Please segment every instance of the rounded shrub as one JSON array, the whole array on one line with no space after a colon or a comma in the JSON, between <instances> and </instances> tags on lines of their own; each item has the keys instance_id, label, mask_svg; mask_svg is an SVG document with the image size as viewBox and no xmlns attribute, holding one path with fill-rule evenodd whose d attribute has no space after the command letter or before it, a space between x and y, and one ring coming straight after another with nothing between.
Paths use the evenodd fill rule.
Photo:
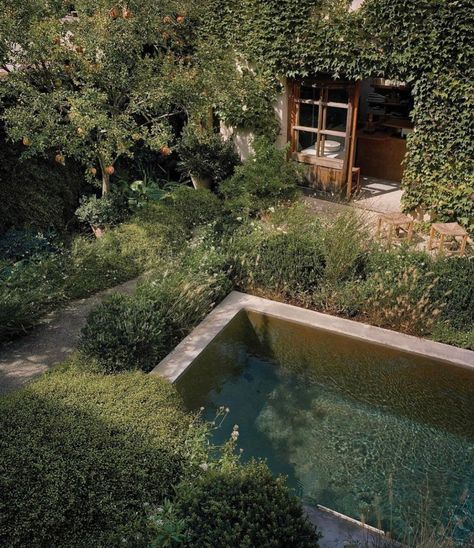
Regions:
<instances>
[{"instance_id":1,"label":"rounded shrub","mask_svg":"<svg viewBox=\"0 0 474 548\"><path fill-rule=\"evenodd\" d=\"M231 212L237 215L244 214L254 215L264 211L280 202L293 201L298 195L297 185L301 178L301 173L296 163L287 161L286 152L276 148L271 141L260 136L253 143L255 154L235 169L235 174L220 185L220 190L226 201L227 206Z\"/></svg>"},{"instance_id":2,"label":"rounded shrub","mask_svg":"<svg viewBox=\"0 0 474 548\"><path fill-rule=\"evenodd\" d=\"M166 349L166 334L167 328L165 318L153 303L141 298L126 296L119 294L114 294L90 312L86 325L82 329L81 349L85 354L96 359L102 370L107 373L138 369L149 371L158 363L159 358Z\"/></svg>"},{"instance_id":3,"label":"rounded shrub","mask_svg":"<svg viewBox=\"0 0 474 548\"><path fill-rule=\"evenodd\" d=\"M303 514L301 502L289 492L282 477L274 478L264 463L253 461L246 465L234 464L209 471L190 485L178 490L178 496L175 509L177 515L184 519L188 533L184 546L207 546L274 547L314 548L318 546L319 535Z\"/></svg>"},{"instance_id":4,"label":"rounded shrub","mask_svg":"<svg viewBox=\"0 0 474 548\"><path fill-rule=\"evenodd\" d=\"M222 213L222 203L217 196L210 191L205 189L200 189L196 190L186 186L180 186L169 197L166 201L166 205L169 212L177 217L186 229L191 230L197 226L212 222L218 219Z\"/></svg>"},{"instance_id":5,"label":"rounded shrub","mask_svg":"<svg viewBox=\"0 0 474 548\"><path fill-rule=\"evenodd\" d=\"M108 376L79 372L75 366L46 375L26 388L0 400L0 545L9 547L40 546L77 547L148 546L149 523L148 510L173 494L173 486L185 475L188 459L183 447L194 429L189 429L191 418L182 408L181 401L174 388L161 378L137 373Z\"/></svg>"},{"instance_id":6,"label":"rounded shrub","mask_svg":"<svg viewBox=\"0 0 474 548\"><path fill-rule=\"evenodd\" d=\"M257 234L256 237L244 235L243 242L254 240L253 246L249 250L240 252L242 242L234 242L234 272L238 285L248 289L256 287L264 291L276 292L296 296L302 293L314 291L319 285L324 274L325 263L319 240L308 234L291 232L287 233L279 232L273 232L262 236Z\"/></svg>"},{"instance_id":7,"label":"rounded shrub","mask_svg":"<svg viewBox=\"0 0 474 548\"><path fill-rule=\"evenodd\" d=\"M141 369L148 372L196 325L209 313L215 303L223 297L227 288L224 277L209 276L197 273L188 278L186 274L179 271L179 265L171 265L170 270L166 272L160 271L139 286L134 296L113 295L92 311L82 332L81 349L85 354L94 359L102 370L109 373L126 370Z\"/></svg>"}]
</instances>

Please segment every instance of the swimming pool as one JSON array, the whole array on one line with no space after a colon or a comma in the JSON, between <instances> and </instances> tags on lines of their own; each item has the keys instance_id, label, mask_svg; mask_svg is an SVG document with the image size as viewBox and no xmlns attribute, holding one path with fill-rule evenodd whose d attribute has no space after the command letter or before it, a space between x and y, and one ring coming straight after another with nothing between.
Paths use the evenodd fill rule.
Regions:
<instances>
[{"instance_id":1,"label":"swimming pool","mask_svg":"<svg viewBox=\"0 0 474 548\"><path fill-rule=\"evenodd\" d=\"M448 534L464 541L473 531L474 455L474 371L417 355L250 310L241 310L192 362L175 383L190 410L204 407L205 418L212 419L220 406L228 407L231 411L222 428L215 431L213 442L220 443L227 440L234 424L239 424L239 445L243 450L243 458L258 457L266 459L272 472L285 474L298 495L308 504L319 504L393 533L399 539L410 540L422 523L431 529L445 527Z\"/></svg>"}]
</instances>

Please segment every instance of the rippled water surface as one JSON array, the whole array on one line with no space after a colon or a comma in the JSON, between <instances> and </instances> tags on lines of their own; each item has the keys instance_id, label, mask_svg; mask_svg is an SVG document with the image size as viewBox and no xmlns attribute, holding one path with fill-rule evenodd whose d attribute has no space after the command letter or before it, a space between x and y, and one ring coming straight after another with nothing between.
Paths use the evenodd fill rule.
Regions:
<instances>
[{"instance_id":1,"label":"rippled water surface","mask_svg":"<svg viewBox=\"0 0 474 548\"><path fill-rule=\"evenodd\" d=\"M408 542L423 523L431 529L443 527L448 535L465 544L474 530L474 372L253 313L241 313L200 356L180 381L178 386L189 409L205 408L205 418L212 419L220 406L230 407L230 413L223 426L214 434L214 442L220 443L227 439L234 424L238 424L240 431L239 446L243 448L245 458L260 457L265 458L273 472L286 474L296 493L309 503L323 505L389 531Z\"/></svg>"}]
</instances>

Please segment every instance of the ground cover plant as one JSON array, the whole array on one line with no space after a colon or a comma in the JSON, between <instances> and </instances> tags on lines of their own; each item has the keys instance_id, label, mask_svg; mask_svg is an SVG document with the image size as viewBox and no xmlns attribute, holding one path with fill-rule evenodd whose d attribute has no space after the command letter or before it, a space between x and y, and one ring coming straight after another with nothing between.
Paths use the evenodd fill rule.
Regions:
<instances>
[{"instance_id":1,"label":"ground cover plant","mask_svg":"<svg viewBox=\"0 0 474 548\"><path fill-rule=\"evenodd\" d=\"M294 547L316 546L317 534L304 518L301 504L286 488L282 479L273 479L264 463L242 466L233 458L233 467L223 466L208 443L210 425L184 410L182 402L175 388L161 377L136 372L107 375L93 373L85 357L77 356L20 391L0 398L0 425L2 433L0 441L0 541L7 546L136 546L196 546L195 540L205 543L223 534L223 519L232 518L234 527L224 534L230 545L252 546L248 543L271 534L280 547L289 539ZM192 506L184 528L177 530L179 519L170 528L164 525L162 512L170 503L175 504L180 514ZM213 508L222 502L221 495L228 499L227 506L211 518ZM252 515L258 507L259 518L256 522Z\"/></svg>"},{"instance_id":2,"label":"ground cover plant","mask_svg":"<svg viewBox=\"0 0 474 548\"><path fill-rule=\"evenodd\" d=\"M172 486L180 479L191 464L186 453L193 418L185 413L175 390L161 378L145 376L139 373L110 376L94 375L80 371L79 359L64 370L48 374L25 389L1 399L0 481L2 494L0 505L0 537L2 544L10 546L40 545L73 546L110 546L125 543L135 546L144 546L150 533L150 525L147 514L148 505L160 503L172 495Z\"/></svg>"},{"instance_id":3,"label":"ground cover plant","mask_svg":"<svg viewBox=\"0 0 474 548\"><path fill-rule=\"evenodd\" d=\"M196 191L183 187L158 203L139 210L134 217L113 230L108 230L102 238L96 239L81 235L77 236L67 245L47 241L42 233L30 231L21 237L10 232L0 239L0 315L0 341L9 339L28 330L47 313L71 299L81 298L131 279L148 270L161 261L180 251L196 227L210 222L219 216L221 208L219 199L208 191Z\"/></svg>"}]
</instances>

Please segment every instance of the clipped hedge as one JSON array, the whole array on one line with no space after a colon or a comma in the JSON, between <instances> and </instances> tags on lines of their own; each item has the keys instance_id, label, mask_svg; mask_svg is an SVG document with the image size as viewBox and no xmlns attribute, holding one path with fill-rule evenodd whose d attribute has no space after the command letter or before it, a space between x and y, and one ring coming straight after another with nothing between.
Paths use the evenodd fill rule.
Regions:
<instances>
[{"instance_id":1,"label":"clipped hedge","mask_svg":"<svg viewBox=\"0 0 474 548\"><path fill-rule=\"evenodd\" d=\"M319 535L303 514L301 502L289 492L282 477L274 478L264 463L254 461L244 465L235 464L210 470L190 485L178 490L178 495L175 505L176 515L184 520L188 533L184 545L191 547L237 546L241 548L251 548L255 547L272 548L317 548Z\"/></svg>"},{"instance_id":2,"label":"clipped hedge","mask_svg":"<svg viewBox=\"0 0 474 548\"><path fill-rule=\"evenodd\" d=\"M148 509L173 494L173 485L179 481L188 466L185 441L191 419L184 411L179 397L174 388L162 379L137 373L109 376L78 372L77 367L70 367L47 375L22 390L0 399L0 530L0 544L7 546L107 547L121 545L148 546L149 532Z\"/></svg>"},{"instance_id":3,"label":"clipped hedge","mask_svg":"<svg viewBox=\"0 0 474 548\"><path fill-rule=\"evenodd\" d=\"M109 373L125 370L141 369L148 372L169 352L209 313L216 302L223 298L230 288L225 277L208 276L206 272L189 276L178 263L168 271L158 271L155 276L139 286L135 295L131 296L113 295L91 311L86 324L82 331L81 349L85 354L94 359L102 371Z\"/></svg>"}]
</instances>

